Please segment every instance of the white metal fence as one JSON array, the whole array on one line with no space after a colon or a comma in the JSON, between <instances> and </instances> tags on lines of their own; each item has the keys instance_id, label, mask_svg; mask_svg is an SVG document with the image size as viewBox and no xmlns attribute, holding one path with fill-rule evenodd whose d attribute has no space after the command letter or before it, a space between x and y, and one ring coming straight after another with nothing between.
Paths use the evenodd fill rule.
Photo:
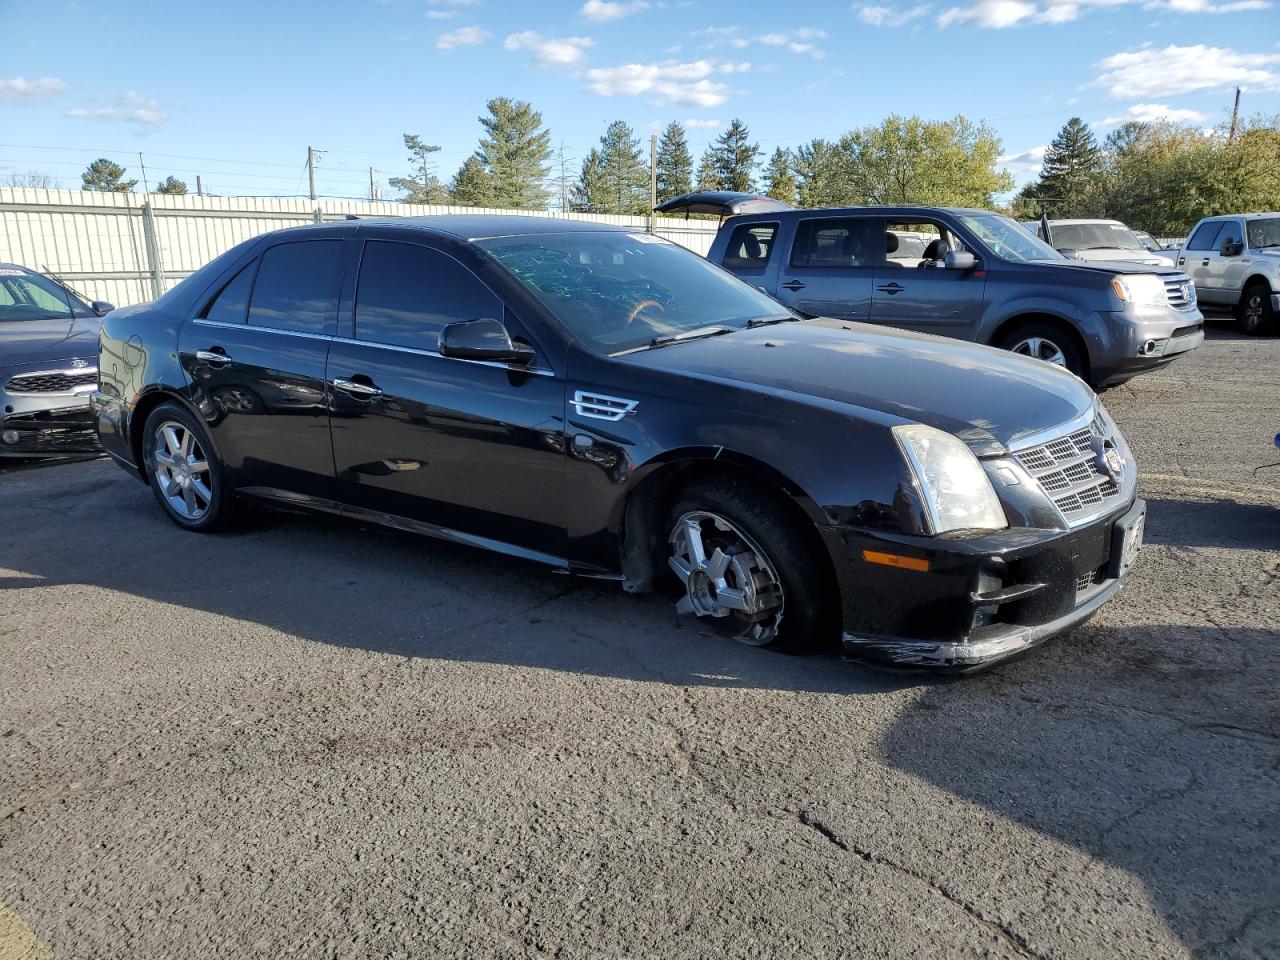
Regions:
<instances>
[{"instance_id":1,"label":"white metal fence","mask_svg":"<svg viewBox=\"0 0 1280 960\"><path fill-rule=\"evenodd\" d=\"M151 300L219 254L245 239L268 231L309 222L342 220L349 214L376 217L395 217L455 213L520 214L563 218L559 213L415 205L376 201L316 201L293 199L144 195L0 187L0 259L57 275L91 300L105 300L120 306ZM655 233L705 255L716 233L715 221L655 218ZM605 215L571 214L570 218L648 230L648 218Z\"/></svg>"}]
</instances>

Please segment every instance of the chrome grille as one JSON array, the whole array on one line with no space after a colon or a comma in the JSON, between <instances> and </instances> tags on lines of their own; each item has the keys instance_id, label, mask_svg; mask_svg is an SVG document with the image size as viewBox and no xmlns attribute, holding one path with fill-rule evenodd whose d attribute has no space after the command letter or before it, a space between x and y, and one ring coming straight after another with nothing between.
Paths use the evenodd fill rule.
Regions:
<instances>
[{"instance_id":1,"label":"chrome grille","mask_svg":"<svg viewBox=\"0 0 1280 960\"><path fill-rule=\"evenodd\" d=\"M1196 303L1196 297L1193 283L1187 275L1171 275L1163 277L1167 299L1170 306L1176 309L1187 309Z\"/></svg>"},{"instance_id":2,"label":"chrome grille","mask_svg":"<svg viewBox=\"0 0 1280 960\"><path fill-rule=\"evenodd\" d=\"M68 371L47 371L20 375L10 378L5 387L7 392L16 394L69 393L77 387L97 385L98 376L96 368L88 368L84 370Z\"/></svg>"},{"instance_id":3,"label":"chrome grille","mask_svg":"<svg viewBox=\"0 0 1280 960\"><path fill-rule=\"evenodd\" d=\"M1099 467L1099 455L1108 439L1106 428L1100 419L1095 419L1090 425L1060 437L1015 453L1015 457L1052 500L1069 523L1086 518L1105 508L1110 502L1119 498L1121 491L1120 485Z\"/></svg>"}]
</instances>

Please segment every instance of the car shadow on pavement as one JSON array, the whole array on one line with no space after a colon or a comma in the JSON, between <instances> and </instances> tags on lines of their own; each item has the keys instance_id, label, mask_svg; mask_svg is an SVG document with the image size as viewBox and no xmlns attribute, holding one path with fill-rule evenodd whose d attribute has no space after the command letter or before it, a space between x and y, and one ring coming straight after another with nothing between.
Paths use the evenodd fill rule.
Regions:
<instances>
[{"instance_id":1,"label":"car shadow on pavement","mask_svg":"<svg viewBox=\"0 0 1280 960\"><path fill-rule=\"evenodd\" d=\"M1226 498L1183 500L1147 497L1149 517L1160 517L1159 525L1148 525L1148 542L1175 547L1215 547L1244 550L1280 550L1280 487L1276 502L1271 504L1242 502Z\"/></svg>"},{"instance_id":2,"label":"car shadow on pavement","mask_svg":"<svg viewBox=\"0 0 1280 960\"><path fill-rule=\"evenodd\" d=\"M1280 658L1280 629L1229 628L1208 639L1203 628L1180 626L1101 627L1089 625L1040 649L1035 658L1013 662L961 684L927 691L900 718L880 746L887 763L982 808L1083 851L1101 865L1112 865L1139 879L1145 889L1124 889L1122 874L1112 899L1100 878L1092 900L1076 901L1069 874L1057 885L1042 872L1021 877L997 849L977 848L967 869L990 872L992 889L1032 890L1060 914L1019 918L1018 927L1043 943L1056 922L1087 931L1093 926L1103 939L1095 948L1081 943L1079 956L1130 955L1118 942L1135 933L1125 923L1147 923L1144 896L1175 935L1199 957L1280 957L1280 824L1275 815L1280 789L1280 727L1274 682ZM1142 955L1164 954L1149 944ZM1098 892L1108 905L1099 911Z\"/></svg>"}]
</instances>

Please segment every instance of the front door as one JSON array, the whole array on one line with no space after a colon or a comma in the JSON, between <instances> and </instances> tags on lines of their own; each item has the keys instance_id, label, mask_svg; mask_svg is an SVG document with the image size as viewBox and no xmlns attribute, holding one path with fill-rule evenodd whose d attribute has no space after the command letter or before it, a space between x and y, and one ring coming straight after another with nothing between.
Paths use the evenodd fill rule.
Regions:
<instances>
[{"instance_id":1,"label":"front door","mask_svg":"<svg viewBox=\"0 0 1280 960\"><path fill-rule=\"evenodd\" d=\"M839 217L800 220L796 225L789 253L779 266L777 287L770 292L783 303L804 314L865 322L870 316L873 288L880 259L879 221L874 218Z\"/></svg>"},{"instance_id":2,"label":"front door","mask_svg":"<svg viewBox=\"0 0 1280 960\"><path fill-rule=\"evenodd\" d=\"M871 311L871 322L966 340L973 340L982 314L986 282L984 271L946 269L943 262L946 252L963 250L963 242L944 225L936 221L924 219L910 221L892 220L880 222L876 246L885 253L876 274Z\"/></svg>"},{"instance_id":3,"label":"front door","mask_svg":"<svg viewBox=\"0 0 1280 960\"><path fill-rule=\"evenodd\" d=\"M332 424L333 453L341 500L353 507L482 540L489 546L508 545L557 558L564 554L564 381L541 352L527 368L444 357L436 351L438 333L447 323L490 317L503 320L513 337L531 342L525 329L487 285L445 250L369 231L362 242L351 310L343 309L344 336L336 340L329 356L328 377L334 396Z\"/></svg>"},{"instance_id":4,"label":"front door","mask_svg":"<svg viewBox=\"0 0 1280 960\"><path fill-rule=\"evenodd\" d=\"M201 410L223 462L238 488L261 488L323 498L331 495L333 472L324 366L335 327L346 239L320 234L314 239L276 243L236 273L180 332L179 359L190 380L193 398Z\"/></svg>"},{"instance_id":5,"label":"front door","mask_svg":"<svg viewBox=\"0 0 1280 960\"><path fill-rule=\"evenodd\" d=\"M1240 295L1243 278L1243 261L1248 259L1244 244L1245 238L1242 221L1227 220L1215 241L1215 249L1210 252L1210 262L1207 269L1207 285L1219 300L1235 299ZM1239 245L1240 252L1229 256L1222 254L1221 249L1228 243Z\"/></svg>"},{"instance_id":6,"label":"front door","mask_svg":"<svg viewBox=\"0 0 1280 960\"><path fill-rule=\"evenodd\" d=\"M1213 287L1213 262L1217 257L1219 248L1216 242L1225 225L1223 221L1207 221L1198 226L1179 255L1178 265L1183 268L1195 283L1198 298L1208 302L1214 302L1220 300L1220 293Z\"/></svg>"}]
</instances>

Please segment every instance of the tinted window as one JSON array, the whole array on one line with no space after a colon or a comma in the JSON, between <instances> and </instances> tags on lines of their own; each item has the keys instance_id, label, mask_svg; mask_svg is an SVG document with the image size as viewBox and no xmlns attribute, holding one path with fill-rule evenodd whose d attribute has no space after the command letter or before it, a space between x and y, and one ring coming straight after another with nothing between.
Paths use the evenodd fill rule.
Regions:
<instances>
[{"instance_id":1,"label":"tinted window","mask_svg":"<svg viewBox=\"0 0 1280 960\"><path fill-rule=\"evenodd\" d=\"M884 247L883 233L877 221L866 219L824 219L802 221L798 226L790 260L792 267L831 268L873 267L881 263Z\"/></svg>"},{"instance_id":2,"label":"tinted window","mask_svg":"<svg viewBox=\"0 0 1280 960\"><path fill-rule=\"evenodd\" d=\"M0 269L0 322L71 317L71 311L66 293L62 288L46 277L10 268Z\"/></svg>"},{"instance_id":3,"label":"tinted window","mask_svg":"<svg viewBox=\"0 0 1280 960\"><path fill-rule=\"evenodd\" d=\"M1215 240L1224 225L1221 221L1206 222L1196 229L1187 246L1187 250L1210 250L1218 248Z\"/></svg>"},{"instance_id":4,"label":"tinted window","mask_svg":"<svg viewBox=\"0 0 1280 960\"><path fill-rule=\"evenodd\" d=\"M208 306L202 315L206 319L219 322L241 324L245 322L250 290L253 278L255 264L251 263L239 271L223 288Z\"/></svg>"},{"instance_id":5,"label":"tinted window","mask_svg":"<svg viewBox=\"0 0 1280 960\"><path fill-rule=\"evenodd\" d=\"M264 252L253 289L248 321L252 325L320 334L326 332L328 324L336 313L338 270L344 243L336 239L279 244Z\"/></svg>"},{"instance_id":6,"label":"tinted window","mask_svg":"<svg viewBox=\"0 0 1280 960\"><path fill-rule=\"evenodd\" d=\"M502 319L502 305L494 294L471 272L446 254L417 245L385 241L368 241L364 248L356 297L355 334L357 339L422 349L435 349L439 331L445 324L485 317Z\"/></svg>"},{"instance_id":7,"label":"tinted window","mask_svg":"<svg viewBox=\"0 0 1280 960\"><path fill-rule=\"evenodd\" d=\"M734 231L730 238L724 255L723 264L726 268L737 270L763 270L767 265L772 249L778 225L773 223L740 224Z\"/></svg>"},{"instance_id":8,"label":"tinted window","mask_svg":"<svg viewBox=\"0 0 1280 960\"><path fill-rule=\"evenodd\" d=\"M1241 224L1237 221L1228 221L1223 224L1222 229L1214 241L1214 249L1220 249L1222 245L1228 241L1234 243L1243 243L1243 232L1241 228Z\"/></svg>"},{"instance_id":9,"label":"tinted window","mask_svg":"<svg viewBox=\"0 0 1280 960\"><path fill-rule=\"evenodd\" d=\"M1260 249L1280 246L1280 217L1276 218L1256 219L1248 222L1248 241L1251 248Z\"/></svg>"}]
</instances>

